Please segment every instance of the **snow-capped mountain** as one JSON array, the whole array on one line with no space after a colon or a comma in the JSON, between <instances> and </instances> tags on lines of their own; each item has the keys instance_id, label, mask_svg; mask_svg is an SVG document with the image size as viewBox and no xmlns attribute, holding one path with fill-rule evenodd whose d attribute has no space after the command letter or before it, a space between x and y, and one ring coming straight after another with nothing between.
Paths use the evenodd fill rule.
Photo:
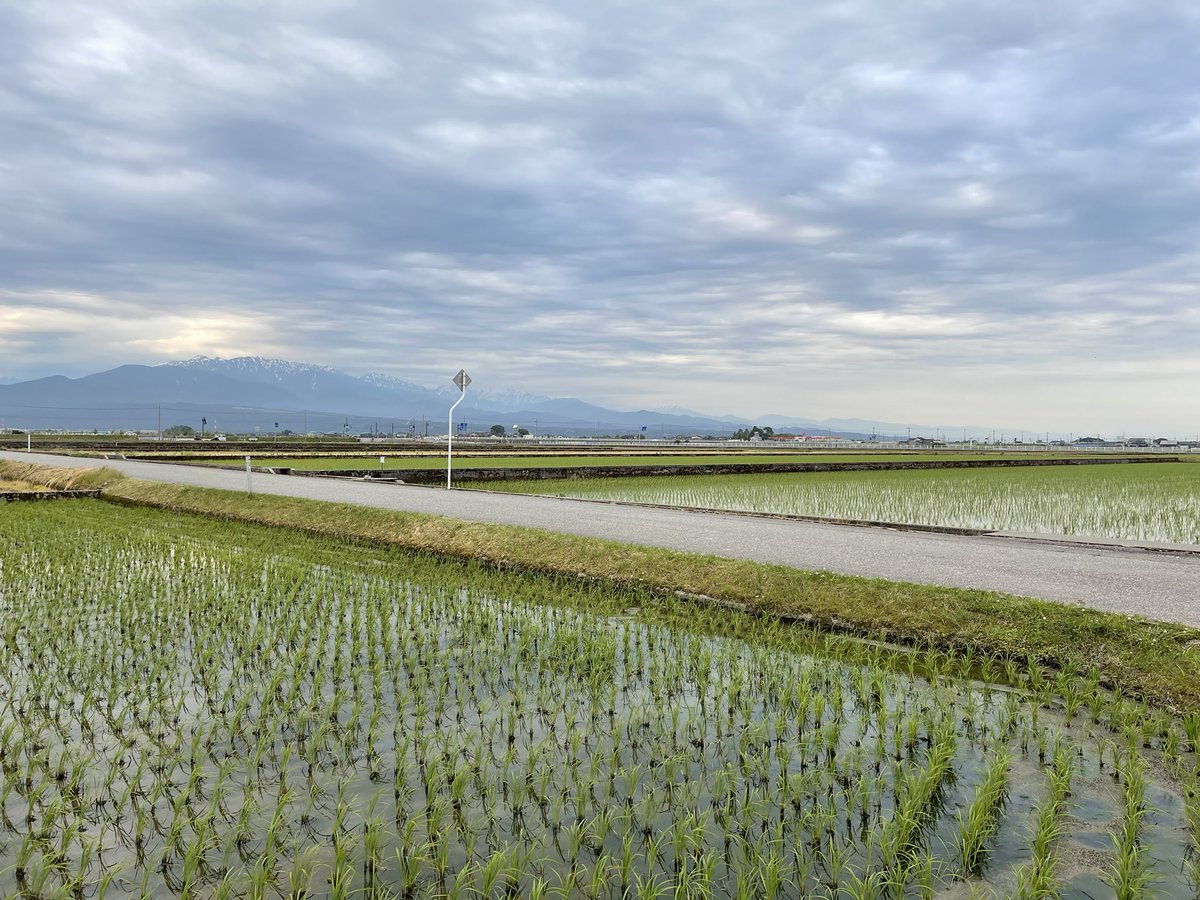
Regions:
<instances>
[{"instance_id":1,"label":"snow-capped mountain","mask_svg":"<svg viewBox=\"0 0 1200 900\"><path fill-rule=\"evenodd\" d=\"M199 425L201 419L229 431L359 432L369 430L397 433L439 433L457 389L447 383L431 388L378 372L359 377L326 366L253 356L225 359L201 356L152 366L128 365L75 379L58 376L0 385L0 418L34 428L150 428L182 422ZM548 398L517 390L495 389L474 383L455 417L472 431L516 423L550 434L593 434L646 433L663 435L722 434L739 424L774 424L778 431L791 426L815 431L829 426L846 435L878 426L879 435L901 433L898 426L852 420L818 424L787 416L740 420L730 416L712 416L677 407L661 410L613 410L570 397Z\"/></svg>"},{"instance_id":2,"label":"snow-capped mountain","mask_svg":"<svg viewBox=\"0 0 1200 900\"><path fill-rule=\"evenodd\" d=\"M339 380L350 377L327 366L273 359L257 356L226 359L215 357L196 356L191 359L164 363L158 367L187 371L211 373L256 383L273 383L292 390L303 385L317 387L326 379L333 378Z\"/></svg>"},{"instance_id":3,"label":"snow-capped mountain","mask_svg":"<svg viewBox=\"0 0 1200 900\"><path fill-rule=\"evenodd\" d=\"M403 390L427 390L421 385L378 372L373 372L359 377L359 380L374 387L390 391Z\"/></svg>"},{"instance_id":4,"label":"snow-capped mountain","mask_svg":"<svg viewBox=\"0 0 1200 900\"><path fill-rule=\"evenodd\" d=\"M258 387L271 387L283 390L291 397L290 407L317 408L356 414L366 409L388 410L400 402L405 406L427 406L433 410L431 392L419 386L380 376L371 381L353 376L327 366L265 358L256 356L225 359L200 356L187 360L162 364L159 368L220 376Z\"/></svg>"}]
</instances>

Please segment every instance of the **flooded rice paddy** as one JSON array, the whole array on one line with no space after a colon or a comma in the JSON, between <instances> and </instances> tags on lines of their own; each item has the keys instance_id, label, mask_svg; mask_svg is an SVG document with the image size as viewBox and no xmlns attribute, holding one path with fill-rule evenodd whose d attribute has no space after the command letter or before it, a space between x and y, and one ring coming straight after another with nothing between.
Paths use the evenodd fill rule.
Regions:
<instances>
[{"instance_id":1,"label":"flooded rice paddy","mask_svg":"<svg viewBox=\"0 0 1200 900\"><path fill-rule=\"evenodd\" d=\"M493 573L474 566L313 539L298 534L80 501L0 511L0 894L5 896L426 897L606 897L1138 896L1147 884L1165 898L1195 895L1200 804L1196 794L1198 717L1178 719L1100 690L1093 675L1052 673L1006 661L846 639L630 591Z\"/></svg>"},{"instance_id":2,"label":"flooded rice paddy","mask_svg":"<svg viewBox=\"0 0 1200 900\"><path fill-rule=\"evenodd\" d=\"M489 484L487 489L598 499L808 516L1200 545L1200 465L1193 463L1146 464L952 470L796 473L715 476L644 477L501 483Z\"/></svg>"}]
</instances>

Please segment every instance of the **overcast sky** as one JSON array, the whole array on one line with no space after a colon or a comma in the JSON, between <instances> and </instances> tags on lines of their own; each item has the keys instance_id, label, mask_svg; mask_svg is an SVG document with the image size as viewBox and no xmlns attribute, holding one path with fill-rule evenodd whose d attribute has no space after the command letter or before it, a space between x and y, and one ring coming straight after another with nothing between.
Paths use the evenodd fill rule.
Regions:
<instances>
[{"instance_id":1,"label":"overcast sky","mask_svg":"<svg viewBox=\"0 0 1200 900\"><path fill-rule=\"evenodd\" d=\"M127 362L152 363L202 354L273 356L439 384L463 365L481 386L572 396L623 408L678 404L709 412L778 413L1120 433L1200 430L1200 3L1185 2L754 2L452 2L0 0L0 376L80 375Z\"/></svg>"}]
</instances>

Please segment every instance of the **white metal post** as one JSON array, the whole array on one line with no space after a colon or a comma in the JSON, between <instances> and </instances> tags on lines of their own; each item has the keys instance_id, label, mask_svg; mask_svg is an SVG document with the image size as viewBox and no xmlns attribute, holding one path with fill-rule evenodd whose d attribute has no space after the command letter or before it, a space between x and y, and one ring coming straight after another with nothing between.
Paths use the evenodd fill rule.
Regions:
<instances>
[{"instance_id":1,"label":"white metal post","mask_svg":"<svg viewBox=\"0 0 1200 900\"><path fill-rule=\"evenodd\" d=\"M465 388L463 388L459 398L455 402L450 409L448 413L448 442L447 471L446 484L447 490L451 489L452 453L453 423L453 412L465 396Z\"/></svg>"},{"instance_id":2,"label":"white metal post","mask_svg":"<svg viewBox=\"0 0 1200 900\"><path fill-rule=\"evenodd\" d=\"M452 454L453 422L453 412L465 397L465 391L470 382L470 378L463 369L453 379L454 384L460 388L460 396L451 407L448 413L448 438L446 486L447 490L451 489Z\"/></svg>"},{"instance_id":3,"label":"white metal post","mask_svg":"<svg viewBox=\"0 0 1200 900\"><path fill-rule=\"evenodd\" d=\"M252 493L251 459L250 455L245 455L245 468L247 480L247 492L248 494Z\"/></svg>"}]
</instances>

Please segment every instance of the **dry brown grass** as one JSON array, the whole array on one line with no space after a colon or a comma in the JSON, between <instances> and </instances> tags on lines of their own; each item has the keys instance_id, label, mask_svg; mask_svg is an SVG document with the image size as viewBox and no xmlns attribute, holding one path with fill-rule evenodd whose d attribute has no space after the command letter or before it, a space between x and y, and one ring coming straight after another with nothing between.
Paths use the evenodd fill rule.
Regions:
<instances>
[{"instance_id":1,"label":"dry brown grass","mask_svg":"<svg viewBox=\"0 0 1200 900\"><path fill-rule=\"evenodd\" d=\"M124 478L120 473L108 468L86 469L63 467L49 467L28 463L0 461L0 479L26 483L54 490L80 490L101 488L105 485Z\"/></svg>"},{"instance_id":2,"label":"dry brown grass","mask_svg":"<svg viewBox=\"0 0 1200 900\"><path fill-rule=\"evenodd\" d=\"M0 479L0 492L44 492L50 490L48 487L23 481Z\"/></svg>"}]
</instances>

